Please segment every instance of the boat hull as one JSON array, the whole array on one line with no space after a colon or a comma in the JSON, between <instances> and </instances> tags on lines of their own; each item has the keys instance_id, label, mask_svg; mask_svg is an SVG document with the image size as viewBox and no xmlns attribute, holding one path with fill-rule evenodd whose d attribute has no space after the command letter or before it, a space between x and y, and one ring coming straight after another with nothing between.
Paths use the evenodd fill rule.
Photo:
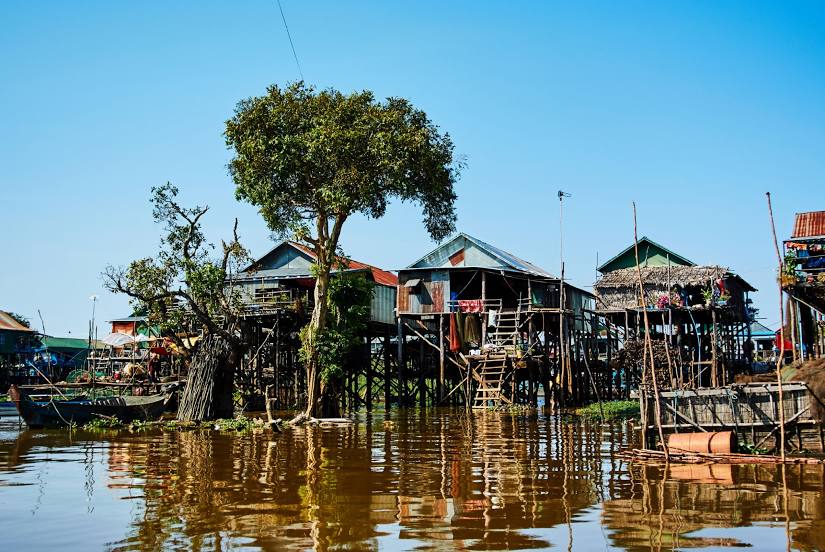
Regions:
<instances>
[{"instance_id":1,"label":"boat hull","mask_svg":"<svg viewBox=\"0 0 825 552\"><path fill-rule=\"evenodd\" d=\"M9 392L9 397L15 404L20 415L30 428L44 428L61 427L69 425L82 425L96 419L106 418L119 420L124 423L157 419L163 412L169 397L165 395L135 397L131 396L106 398L93 400L67 400L63 401L53 400L43 403L36 403L13 385Z\"/></svg>"}]
</instances>

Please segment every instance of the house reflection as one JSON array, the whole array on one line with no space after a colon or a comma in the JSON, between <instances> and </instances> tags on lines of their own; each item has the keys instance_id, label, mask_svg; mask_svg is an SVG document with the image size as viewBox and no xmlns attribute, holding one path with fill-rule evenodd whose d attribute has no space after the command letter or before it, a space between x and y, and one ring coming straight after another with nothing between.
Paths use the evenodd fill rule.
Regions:
<instances>
[{"instance_id":1,"label":"house reflection","mask_svg":"<svg viewBox=\"0 0 825 552\"><path fill-rule=\"evenodd\" d=\"M647 466L636 467L631 471L633 479L632 491L624 497L606 501L603 507L603 525L612 531L611 538L616 545L626 550L663 550L707 547L750 546L739 541L729 529L769 523L784 530L786 525L792 548L802 550L824 550L825 546L825 466L821 465L733 465L697 466L672 465L667 468ZM714 537L692 535L702 528L713 528Z\"/></svg>"},{"instance_id":2,"label":"house reflection","mask_svg":"<svg viewBox=\"0 0 825 552\"><path fill-rule=\"evenodd\" d=\"M602 478L602 441L599 427L588 428L550 419L494 413L471 416L420 411L398 416L390 430L370 421L339 429L295 428L273 439L270 434L237 435L205 431L167 433L146 439L129 439L112 444L110 459L111 489L141 491L144 507L121 546L138 549L152 549L183 542L196 547L233 543L266 549L375 548L379 539L389 531L410 543L458 549L475 549L480 541L487 549L542 548L552 544L520 530L570 523L576 512L597 502Z\"/></svg>"}]
</instances>

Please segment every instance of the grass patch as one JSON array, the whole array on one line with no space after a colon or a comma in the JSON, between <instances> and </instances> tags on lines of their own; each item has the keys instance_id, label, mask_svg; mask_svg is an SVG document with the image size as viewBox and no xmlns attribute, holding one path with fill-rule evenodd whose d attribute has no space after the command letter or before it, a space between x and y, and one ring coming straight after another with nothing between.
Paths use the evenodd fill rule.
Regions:
<instances>
[{"instance_id":1,"label":"grass patch","mask_svg":"<svg viewBox=\"0 0 825 552\"><path fill-rule=\"evenodd\" d=\"M186 422L175 420L166 420L148 421L136 420L129 423L124 423L114 418L99 417L92 420L82 426L82 430L93 431L98 431L122 429L127 429L131 431L145 431L156 428L164 431L213 430L231 432L246 432L263 429L266 425L263 420L243 417L197 422Z\"/></svg>"},{"instance_id":2,"label":"grass patch","mask_svg":"<svg viewBox=\"0 0 825 552\"><path fill-rule=\"evenodd\" d=\"M623 419L634 418L640 416L640 409L639 402L634 400L616 400L602 403L602 409L600 409L599 403L593 403L584 407L579 408L574 412L579 416L589 419L608 421Z\"/></svg>"},{"instance_id":3,"label":"grass patch","mask_svg":"<svg viewBox=\"0 0 825 552\"><path fill-rule=\"evenodd\" d=\"M120 421L114 418L100 417L91 420L82 426L84 430L94 430L117 429L123 428L124 424Z\"/></svg>"},{"instance_id":4,"label":"grass patch","mask_svg":"<svg viewBox=\"0 0 825 552\"><path fill-rule=\"evenodd\" d=\"M212 425L215 430L222 431L236 431L241 432L250 431L258 428L262 428L264 424L263 424L262 420L243 417L240 416L232 419L219 419L212 422L208 422L209 425Z\"/></svg>"}]
</instances>

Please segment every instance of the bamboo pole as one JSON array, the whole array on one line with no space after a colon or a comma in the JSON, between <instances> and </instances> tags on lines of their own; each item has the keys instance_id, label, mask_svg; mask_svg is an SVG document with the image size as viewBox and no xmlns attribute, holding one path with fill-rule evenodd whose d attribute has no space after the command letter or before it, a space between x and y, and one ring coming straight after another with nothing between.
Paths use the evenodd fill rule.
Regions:
<instances>
[{"instance_id":1,"label":"bamboo pole","mask_svg":"<svg viewBox=\"0 0 825 552\"><path fill-rule=\"evenodd\" d=\"M784 344L785 342L784 329L785 322L784 315L783 292L781 279L783 267L783 262L777 239L773 214L770 191L766 193L772 233L779 270L778 275L780 318L780 353L777 360L776 372L778 387L778 393L780 425L780 455L783 461L785 460L785 423L781 369L784 359Z\"/></svg>"},{"instance_id":2,"label":"bamboo pole","mask_svg":"<svg viewBox=\"0 0 825 552\"><path fill-rule=\"evenodd\" d=\"M665 455L665 460L669 459L669 452L664 436L661 424L661 410L659 402L659 394L657 378L655 367L655 359L650 336L650 330L647 310L644 297L645 297L643 283L639 261L637 226L636 205L634 200L633 205L634 237L634 247L636 266L644 319L646 352L643 359L642 387L644 384L644 376L648 354L650 359L650 366L655 398L654 407L654 411L656 418L656 424L661 444Z\"/></svg>"}]
</instances>

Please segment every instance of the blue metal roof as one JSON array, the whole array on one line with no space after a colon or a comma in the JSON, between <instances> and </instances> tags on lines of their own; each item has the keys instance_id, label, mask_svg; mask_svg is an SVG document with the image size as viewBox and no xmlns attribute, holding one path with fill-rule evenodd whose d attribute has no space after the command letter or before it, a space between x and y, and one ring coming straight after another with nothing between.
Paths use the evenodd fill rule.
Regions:
<instances>
[{"instance_id":1,"label":"blue metal roof","mask_svg":"<svg viewBox=\"0 0 825 552\"><path fill-rule=\"evenodd\" d=\"M750 324L751 336L756 337L760 337L769 336L774 337L777 333L775 331L768 328L759 322L755 321Z\"/></svg>"},{"instance_id":2,"label":"blue metal roof","mask_svg":"<svg viewBox=\"0 0 825 552\"><path fill-rule=\"evenodd\" d=\"M459 250L464 249L460 245L456 249L456 242L463 240L472 244L493 262L486 264L479 262L477 257L475 262L465 260L465 264L459 268L471 267L501 269L535 275L551 279L557 279L557 277L543 269L510 253L465 233L461 233L448 240L429 253L408 266L409 269L435 268L442 268L442 263L453 253L449 252L454 249Z\"/></svg>"},{"instance_id":3,"label":"blue metal roof","mask_svg":"<svg viewBox=\"0 0 825 552\"><path fill-rule=\"evenodd\" d=\"M549 278L555 278L557 277L541 268L510 253L466 234L460 234L483 249L486 249L498 257L512 268L516 270L543 276Z\"/></svg>"}]
</instances>

